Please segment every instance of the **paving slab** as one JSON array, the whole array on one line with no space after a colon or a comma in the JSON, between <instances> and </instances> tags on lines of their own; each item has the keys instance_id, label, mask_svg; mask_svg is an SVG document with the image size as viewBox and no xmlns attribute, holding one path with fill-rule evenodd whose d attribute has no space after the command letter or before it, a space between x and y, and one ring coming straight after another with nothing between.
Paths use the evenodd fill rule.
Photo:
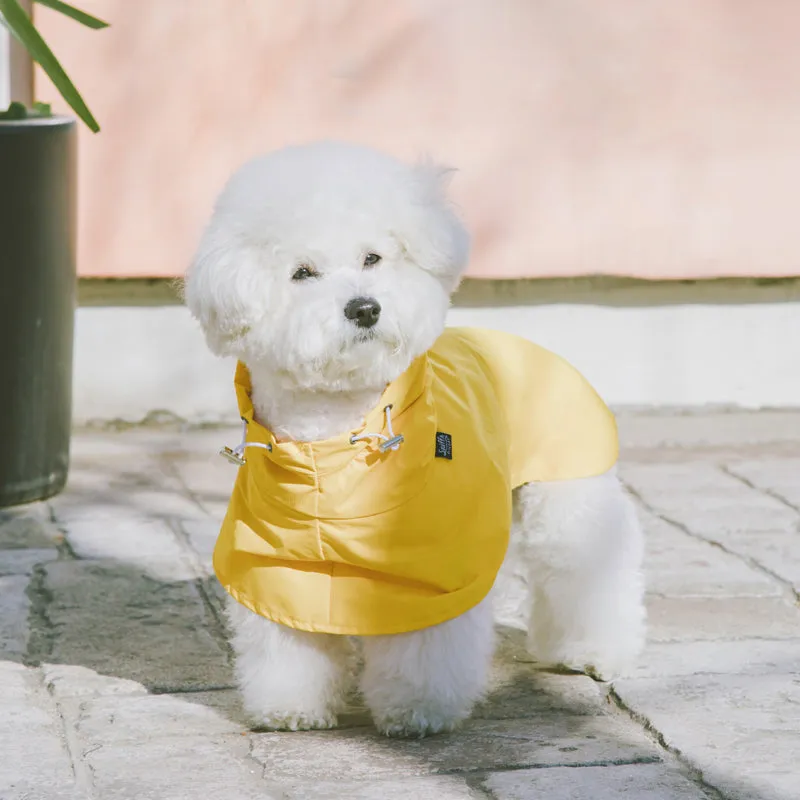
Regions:
<instances>
[{"instance_id":1,"label":"paving slab","mask_svg":"<svg viewBox=\"0 0 800 800\"><path fill-rule=\"evenodd\" d=\"M646 552L645 565L647 590L652 594L671 597L747 597L782 596L785 590L777 581L737 556L726 552L710 542L694 537L650 512L643 510L640 515L646 538Z\"/></svg>"},{"instance_id":2,"label":"paving slab","mask_svg":"<svg viewBox=\"0 0 800 800\"><path fill-rule=\"evenodd\" d=\"M5 575L0 577L0 658L22 662L28 649L30 601L26 593L29 583L29 578L24 575Z\"/></svg>"},{"instance_id":3,"label":"paving slab","mask_svg":"<svg viewBox=\"0 0 800 800\"><path fill-rule=\"evenodd\" d=\"M285 795L278 789L271 789L269 780L263 777L261 767L249 757L249 744L247 738L239 734L223 736L187 734L181 737L160 737L149 730L140 732L134 744L109 744L103 739L87 746L85 759L93 775L94 796L110 800L197 800L201 798L231 798L237 800L278 800Z\"/></svg>"},{"instance_id":4,"label":"paving slab","mask_svg":"<svg viewBox=\"0 0 800 800\"><path fill-rule=\"evenodd\" d=\"M185 736L213 738L226 735L241 734L241 726L212 707L185 699L180 695L165 695L114 694L95 697L85 696L76 701L77 717L72 723L80 738L92 743L101 742L104 747L138 743L147 730L150 736L165 739L180 738Z\"/></svg>"},{"instance_id":5,"label":"paving slab","mask_svg":"<svg viewBox=\"0 0 800 800\"><path fill-rule=\"evenodd\" d=\"M621 473L626 484L655 512L682 525L695 534L724 542L729 533L778 530L796 530L800 517L798 512L781 501L744 483L714 464L702 463L681 463L677 464L628 464L623 466Z\"/></svg>"},{"instance_id":6,"label":"paving slab","mask_svg":"<svg viewBox=\"0 0 800 800\"><path fill-rule=\"evenodd\" d=\"M223 445L235 446L239 442L240 431L224 431L210 437L206 434L207 448L197 453L187 453L174 459L172 465L179 479L195 501L199 503L212 519L218 524L222 521L237 474L236 468L218 454Z\"/></svg>"},{"instance_id":7,"label":"paving slab","mask_svg":"<svg viewBox=\"0 0 800 800\"><path fill-rule=\"evenodd\" d=\"M221 520L211 518L203 520L188 520L181 522L180 528L189 545L199 557L199 561L205 574L209 576L213 574L212 559L213 550L220 530Z\"/></svg>"},{"instance_id":8,"label":"paving slab","mask_svg":"<svg viewBox=\"0 0 800 800\"><path fill-rule=\"evenodd\" d=\"M615 683L615 691L628 708L659 731L665 743L678 752L727 798L738 800L796 800L800 792L796 759L800 749L800 674L766 675L693 675L662 679L623 680Z\"/></svg>"},{"instance_id":9,"label":"paving slab","mask_svg":"<svg viewBox=\"0 0 800 800\"><path fill-rule=\"evenodd\" d=\"M724 598L690 597L647 597L649 632L649 641L656 642L739 639L756 641L760 639L795 639L800 637L800 609L791 599L778 597L728 597Z\"/></svg>"},{"instance_id":10,"label":"paving slab","mask_svg":"<svg viewBox=\"0 0 800 800\"><path fill-rule=\"evenodd\" d=\"M756 487L782 500L796 510L800 510L800 458L786 458L778 460L774 459L753 461L735 461L726 465L726 469L729 473L739 476Z\"/></svg>"},{"instance_id":11,"label":"paving slab","mask_svg":"<svg viewBox=\"0 0 800 800\"><path fill-rule=\"evenodd\" d=\"M359 782L348 781L282 782L278 784L285 800L310 800L314 798L331 800L486 800L486 792L471 787L465 778L455 776L429 776L402 780L393 779Z\"/></svg>"},{"instance_id":12,"label":"paving slab","mask_svg":"<svg viewBox=\"0 0 800 800\"><path fill-rule=\"evenodd\" d=\"M276 780L297 779L309 780L399 778L446 772L468 772L541 766L617 763L658 763L662 757L658 747L645 734L624 720L611 717L565 715L516 720L470 720L457 735L445 735L419 740L391 740L374 732L355 729L340 731L299 733L293 736L271 733L254 736L252 754Z\"/></svg>"},{"instance_id":13,"label":"paving slab","mask_svg":"<svg viewBox=\"0 0 800 800\"><path fill-rule=\"evenodd\" d=\"M144 574L161 581L188 581L197 578L200 574L193 559L182 544L175 532L178 522L171 525L164 518L105 506L92 509L63 520L67 540L73 553L80 559L116 562L139 570Z\"/></svg>"},{"instance_id":14,"label":"paving slab","mask_svg":"<svg viewBox=\"0 0 800 800\"><path fill-rule=\"evenodd\" d=\"M533 664L510 664L497 659L487 699L476 707L473 717L484 719L515 719L562 715L597 716L606 712L608 704L605 690L588 676L569 674L553 674Z\"/></svg>"},{"instance_id":15,"label":"paving slab","mask_svg":"<svg viewBox=\"0 0 800 800\"><path fill-rule=\"evenodd\" d=\"M0 509L0 549L6 550L11 549L50 548L57 547L63 538L61 532L53 522L51 512L47 504L43 503L34 503L21 507Z\"/></svg>"},{"instance_id":16,"label":"paving slab","mask_svg":"<svg viewBox=\"0 0 800 800\"><path fill-rule=\"evenodd\" d=\"M41 670L44 684L53 697L60 701L90 696L121 695L144 695L148 693L147 687L134 681L101 674L87 667L63 664L41 664Z\"/></svg>"},{"instance_id":17,"label":"paving slab","mask_svg":"<svg viewBox=\"0 0 800 800\"><path fill-rule=\"evenodd\" d=\"M59 559L59 553L55 548L49 549L32 548L34 549L15 549L3 551L0 557L0 577L5 575L12 576L31 576L36 567L50 561Z\"/></svg>"},{"instance_id":18,"label":"paving slab","mask_svg":"<svg viewBox=\"0 0 800 800\"><path fill-rule=\"evenodd\" d=\"M800 538L800 530L758 530L729 532L725 537L725 546L732 552L758 565L790 586L799 597L800 595L800 554L797 543Z\"/></svg>"},{"instance_id":19,"label":"paving slab","mask_svg":"<svg viewBox=\"0 0 800 800\"><path fill-rule=\"evenodd\" d=\"M800 673L800 637L788 640L759 639L688 641L661 643L650 641L631 672L631 677L658 677L717 674L763 675Z\"/></svg>"},{"instance_id":20,"label":"paving slab","mask_svg":"<svg viewBox=\"0 0 800 800\"><path fill-rule=\"evenodd\" d=\"M45 566L45 587L51 598L48 611L52 648L45 661L89 667L97 672L136 681L154 690L198 688L231 684L229 656L220 631L214 631L214 623L198 585L191 581L164 582L154 579L127 565L95 561L56 562Z\"/></svg>"},{"instance_id":21,"label":"paving slab","mask_svg":"<svg viewBox=\"0 0 800 800\"><path fill-rule=\"evenodd\" d=\"M542 798L558 798L562 800L712 800L713 796L700 785L685 775L678 765L611 765L599 767L588 767L580 769L561 767L495 773L486 780L485 785L495 800L538 800Z\"/></svg>"},{"instance_id":22,"label":"paving slab","mask_svg":"<svg viewBox=\"0 0 800 800\"><path fill-rule=\"evenodd\" d=\"M41 677L36 671L14 663L0 661L0 786L0 798L14 800L53 798L57 800L74 796L73 792L80 788L76 784L66 738L53 702L41 683Z\"/></svg>"}]
</instances>

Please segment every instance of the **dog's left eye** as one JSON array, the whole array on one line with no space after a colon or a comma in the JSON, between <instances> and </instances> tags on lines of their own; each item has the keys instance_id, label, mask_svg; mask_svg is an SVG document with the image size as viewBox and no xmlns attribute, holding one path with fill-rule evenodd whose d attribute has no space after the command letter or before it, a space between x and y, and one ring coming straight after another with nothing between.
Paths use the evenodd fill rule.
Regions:
<instances>
[{"instance_id":1,"label":"dog's left eye","mask_svg":"<svg viewBox=\"0 0 800 800\"><path fill-rule=\"evenodd\" d=\"M364 266L374 266L382 260L381 256L375 253L370 253L365 256L364 261Z\"/></svg>"},{"instance_id":2,"label":"dog's left eye","mask_svg":"<svg viewBox=\"0 0 800 800\"><path fill-rule=\"evenodd\" d=\"M311 267L307 265L300 265L295 271L292 276L292 281L302 281L311 278L318 277L318 273Z\"/></svg>"}]
</instances>

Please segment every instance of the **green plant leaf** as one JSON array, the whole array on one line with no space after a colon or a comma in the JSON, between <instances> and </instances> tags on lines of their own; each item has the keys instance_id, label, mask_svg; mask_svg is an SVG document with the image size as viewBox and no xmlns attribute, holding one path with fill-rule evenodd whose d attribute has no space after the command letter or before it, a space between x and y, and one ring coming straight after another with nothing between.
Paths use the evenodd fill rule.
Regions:
<instances>
[{"instance_id":1,"label":"green plant leaf","mask_svg":"<svg viewBox=\"0 0 800 800\"><path fill-rule=\"evenodd\" d=\"M15 101L10 104L8 108L0 112L0 120L20 120L28 118L28 109L20 102Z\"/></svg>"},{"instance_id":2,"label":"green plant leaf","mask_svg":"<svg viewBox=\"0 0 800 800\"><path fill-rule=\"evenodd\" d=\"M52 109L50 103L36 102L33 105L33 110L37 116L44 117L48 117L52 116Z\"/></svg>"},{"instance_id":3,"label":"green plant leaf","mask_svg":"<svg viewBox=\"0 0 800 800\"><path fill-rule=\"evenodd\" d=\"M64 99L89 128L95 133L99 131L99 125L89 110L80 94L65 72L61 65L33 25L30 19L16 0L0 0L0 12L8 29L24 46L33 60L39 64L59 91Z\"/></svg>"},{"instance_id":4,"label":"green plant leaf","mask_svg":"<svg viewBox=\"0 0 800 800\"><path fill-rule=\"evenodd\" d=\"M51 9L61 13L86 26L93 29L100 29L110 27L108 23L83 11L58 0L33 0L36 2Z\"/></svg>"}]
</instances>

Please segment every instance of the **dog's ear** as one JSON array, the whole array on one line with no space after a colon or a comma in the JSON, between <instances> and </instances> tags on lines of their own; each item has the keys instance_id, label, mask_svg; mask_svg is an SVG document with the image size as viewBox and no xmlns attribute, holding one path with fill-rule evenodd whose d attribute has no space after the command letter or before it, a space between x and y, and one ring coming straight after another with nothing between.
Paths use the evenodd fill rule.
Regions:
<instances>
[{"instance_id":1,"label":"dog's ear","mask_svg":"<svg viewBox=\"0 0 800 800\"><path fill-rule=\"evenodd\" d=\"M202 237L196 254L185 275L183 286L183 298L192 315L201 325L210 349L219 356L236 355L234 344L247 332L253 314L255 298L264 296L263 280L258 280L260 272L253 249L230 232L214 217Z\"/></svg>"},{"instance_id":2,"label":"dog's ear","mask_svg":"<svg viewBox=\"0 0 800 800\"><path fill-rule=\"evenodd\" d=\"M400 234L408 255L418 266L440 279L450 292L455 289L467 265L470 246L469 236L446 192L456 170L424 160L412 168L413 191L414 197L410 207L411 218Z\"/></svg>"}]
</instances>

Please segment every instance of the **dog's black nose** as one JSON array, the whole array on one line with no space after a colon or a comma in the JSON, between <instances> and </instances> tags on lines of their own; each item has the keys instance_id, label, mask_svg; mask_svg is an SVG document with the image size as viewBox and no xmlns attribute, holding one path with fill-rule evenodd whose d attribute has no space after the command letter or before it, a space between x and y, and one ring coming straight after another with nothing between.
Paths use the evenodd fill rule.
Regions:
<instances>
[{"instance_id":1,"label":"dog's black nose","mask_svg":"<svg viewBox=\"0 0 800 800\"><path fill-rule=\"evenodd\" d=\"M358 327L365 328L369 328L375 325L378 321L381 311L381 306L375 298L358 297L349 301L345 307L344 312L347 319L355 323Z\"/></svg>"}]
</instances>

